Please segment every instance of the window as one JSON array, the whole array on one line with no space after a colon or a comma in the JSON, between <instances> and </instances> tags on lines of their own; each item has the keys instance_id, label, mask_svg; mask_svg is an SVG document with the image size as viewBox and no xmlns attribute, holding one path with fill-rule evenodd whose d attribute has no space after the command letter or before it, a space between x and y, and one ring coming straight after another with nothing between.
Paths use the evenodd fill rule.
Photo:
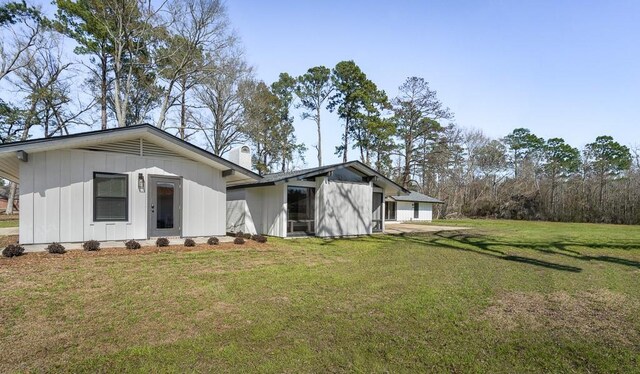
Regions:
<instances>
[{"instance_id":1,"label":"window","mask_svg":"<svg viewBox=\"0 0 640 374\"><path fill-rule=\"evenodd\" d=\"M395 221L396 219L396 203L394 202L385 202L385 220Z\"/></svg>"},{"instance_id":2,"label":"window","mask_svg":"<svg viewBox=\"0 0 640 374\"><path fill-rule=\"evenodd\" d=\"M315 189L303 187L288 187L287 192L288 222L287 233L303 232L309 234L315 231L314 223L315 223L314 211L315 203Z\"/></svg>"},{"instance_id":3,"label":"window","mask_svg":"<svg viewBox=\"0 0 640 374\"><path fill-rule=\"evenodd\" d=\"M414 210L414 214L413 218L415 219L418 219L419 217L419 204L418 202L414 202L414 207L413 205Z\"/></svg>"},{"instance_id":4,"label":"window","mask_svg":"<svg viewBox=\"0 0 640 374\"><path fill-rule=\"evenodd\" d=\"M119 174L94 172L94 221L128 221L128 176L124 174Z\"/></svg>"}]
</instances>

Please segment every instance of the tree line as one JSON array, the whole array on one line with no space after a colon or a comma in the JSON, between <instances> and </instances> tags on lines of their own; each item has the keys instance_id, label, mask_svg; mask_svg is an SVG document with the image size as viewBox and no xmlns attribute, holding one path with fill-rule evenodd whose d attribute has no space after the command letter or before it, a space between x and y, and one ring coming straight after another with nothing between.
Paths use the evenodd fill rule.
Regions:
<instances>
[{"instance_id":1,"label":"tree line","mask_svg":"<svg viewBox=\"0 0 640 374\"><path fill-rule=\"evenodd\" d=\"M340 145L333 150L344 161L356 158L397 181L401 185L442 199L446 204L436 206L437 217L470 216L598 222L640 223L639 153L607 136L599 137L579 151L560 138L542 139L527 129L519 128L499 139L491 139L480 131L455 125L453 112L444 105L424 78L410 76L399 87L394 98L378 87L353 60L338 62L334 67L316 66L297 76L284 72L271 84L258 80L230 24L224 4L219 0L170 0L155 2L132 0L54 0L55 12L50 18L25 1L0 4L0 86L6 94L0 96L0 142L24 140L34 136L50 137L76 132L99 123L102 129L149 122L187 141L204 143L211 152L221 156L238 144L249 143L253 149L253 164L260 174L291 170L301 163L308 147L297 140L294 127L297 113L318 135L314 146L318 165L323 165L322 114L326 110L337 116L342 126ZM74 44L73 56L65 54L64 43Z\"/></svg>"}]
</instances>

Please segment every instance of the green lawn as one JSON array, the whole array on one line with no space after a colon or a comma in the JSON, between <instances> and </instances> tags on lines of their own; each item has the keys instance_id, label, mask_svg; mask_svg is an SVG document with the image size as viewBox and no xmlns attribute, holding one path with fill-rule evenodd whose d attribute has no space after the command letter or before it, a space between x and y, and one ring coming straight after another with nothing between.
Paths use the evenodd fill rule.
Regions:
<instances>
[{"instance_id":1,"label":"green lawn","mask_svg":"<svg viewBox=\"0 0 640 374\"><path fill-rule=\"evenodd\" d=\"M0 260L0 346L2 350L0 372L25 371L121 372L125 371L308 372L638 372L640 363L640 227L604 225L500 221L442 221L435 224L468 226L473 230L397 237L386 236L328 241L316 239L272 240L265 246L250 245L212 249L205 246L189 252L180 249L148 254L71 253L56 257L46 254Z\"/></svg>"},{"instance_id":2,"label":"green lawn","mask_svg":"<svg viewBox=\"0 0 640 374\"><path fill-rule=\"evenodd\" d=\"M19 226L19 221L17 220L0 220L0 228L17 227Z\"/></svg>"}]
</instances>

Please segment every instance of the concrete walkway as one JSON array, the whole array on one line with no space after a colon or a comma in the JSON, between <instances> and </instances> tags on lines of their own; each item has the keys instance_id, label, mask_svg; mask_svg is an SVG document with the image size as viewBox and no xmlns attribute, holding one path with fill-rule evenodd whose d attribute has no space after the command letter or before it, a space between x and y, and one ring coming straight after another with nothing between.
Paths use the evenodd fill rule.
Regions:
<instances>
[{"instance_id":1,"label":"concrete walkway","mask_svg":"<svg viewBox=\"0 0 640 374\"><path fill-rule=\"evenodd\" d=\"M425 233L443 231L467 230L471 228L466 227L450 226L429 225L407 223L389 224L387 223L385 226L385 234L394 234L417 233Z\"/></svg>"},{"instance_id":2,"label":"concrete walkway","mask_svg":"<svg viewBox=\"0 0 640 374\"><path fill-rule=\"evenodd\" d=\"M9 227L7 228L0 228L0 236L18 235L19 233L19 228L17 227Z\"/></svg>"},{"instance_id":3,"label":"concrete walkway","mask_svg":"<svg viewBox=\"0 0 640 374\"><path fill-rule=\"evenodd\" d=\"M125 241L100 241L100 249L113 248L125 248ZM24 244L25 252L44 252L49 243L45 244ZM82 242L76 242L74 243L59 243L64 246L66 250L71 250L82 249ZM137 240L142 247L155 247L156 239L150 239L148 240ZM171 245L183 245L186 238L168 238ZM205 244L210 237L193 237L192 239L198 244ZM234 238L226 236L218 236L220 243L231 242L235 239Z\"/></svg>"}]
</instances>

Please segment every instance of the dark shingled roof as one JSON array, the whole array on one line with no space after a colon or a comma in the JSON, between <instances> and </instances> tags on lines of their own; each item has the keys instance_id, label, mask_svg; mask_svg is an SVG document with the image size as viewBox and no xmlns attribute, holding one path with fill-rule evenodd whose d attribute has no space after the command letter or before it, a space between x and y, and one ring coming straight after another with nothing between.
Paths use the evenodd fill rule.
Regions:
<instances>
[{"instance_id":1,"label":"dark shingled roof","mask_svg":"<svg viewBox=\"0 0 640 374\"><path fill-rule=\"evenodd\" d=\"M272 173L263 175L262 182L272 182L279 181L287 179L293 179L310 174L322 173L326 171L334 169L343 165L344 164L340 163L336 164L327 165L319 167L309 168L299 170L283 172Z\"/></svg>"},{"instance_id":2,"label":"dark shingled roof","mask_svg":"<svg viewBox=\"0 0 640 374\"><path fill-rule=\"evenodd\" d=\"M299 180L312 177L341 168L348 167L353 167L367 170L366 174L373 175L386 181L404 193L410 192L360 161L350 161L346 163L333 164L293 171L274 173L263 175L259 181L251 183L237 185L228 187L230 189L253 187L276 184L278 182L293 180Z\"/></svg>"},{"instance_id":3,"label":"dark shingled roof","mask_svg":"<svg viewBox=\"0 0 640 374\"><path fill-rule=\"evenodd\" d=\"M445 203L440 200L423 194L415 191L411 191L409 195L391 196L391 198L397 201L416 202L439 203Z\"/></svg>"}]
</instances>

